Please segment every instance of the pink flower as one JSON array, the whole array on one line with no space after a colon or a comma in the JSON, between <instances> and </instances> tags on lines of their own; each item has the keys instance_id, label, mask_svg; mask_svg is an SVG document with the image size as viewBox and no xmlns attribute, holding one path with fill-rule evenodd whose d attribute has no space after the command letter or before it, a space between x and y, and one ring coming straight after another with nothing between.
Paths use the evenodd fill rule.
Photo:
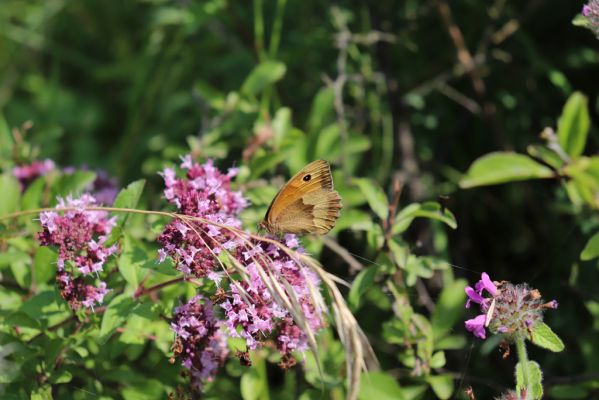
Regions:
<instances>
[{"instance_id":1,"label":"pink flower","mask_svg":"<svg viewBox=\"0 0 599 400\"><path fill-rule=\"evenodd\" d=\"M84 282L83 277L93 274L99 275L108 257L116 253L119 248L115 245L107 247L105 243L116 222L115 218L108 218L108 213L103 211L86 211L85 208L96 205L96 199L87 193L78 198L59 199L57 209L68 208L76 208L76 210L69 210L61 213L52 211L40 213L40 222L43 230L38 233L38 240L42 246L50 246L58 248L58 261L57 282L61 291L61 295L73 309L78 309L81 305L90 308L96 303L102 303L104 297L107 292L106 285L103 281L97 286L89 285ZM75 272L83 276L75 278Z\"/></svg>"},{"instance_id":2,"label":"pink flower","mask_svg":"<svg viewBox=\"0 0 599 400\"><path fill-rule=\"evenodd\" d=\"M474 318L466 321L465 324L466 329L471 332L476 336L482 339L486 338L485 324L486 318L486 314L481 314Z\"/></svg>"},{"instance_id":3,"label":"pink flower","mask_svg":"<svg viewBox=\"0 0 599 400\"><path fill-rule=\"evenodd\" d=\"M482 314L465 322L466 329L481 339L486 339L486 327L491 333L502 334L508 342L529 337L532 331L542 320L544 310L557 308L557 301L554 300L546 303L542 302L540 291L531 288L526 284L515 285L508 282L502 282L497 285L489 278L488 274L483 272L480 280L475 284L475 288L469 287L465 289L468 299L465 307L469 307L473 303L479 304Z\"/></svg>"},{"instance_id":4,"label":"pink flower","mask_svg":"<svg viewBox=\"0 0 599 400\"><path fill-rule=\"evenodd\" d=\"M14 176L18 179L21 185L21 190L24 191L30 183L34 181L37 178L45 175L49 172L55 169L55 165L53 161L49 159L44 160L37 160L28 165L23 165L14 167L12 171Z\"/></svg>"},{"instance_id":5,"label":"pink flower","mask_svg":"<svg viewBox=\"0 0 599 400\"><path fill-rule=\"evenodd\" d=\"M190 155L182 158L181 168L187 170L186 178L177 178L175 170L168 168L161 173L166 187L164 194L166 199L177 207L179 212L188 216L199 217L207 220L237 228L241 228L241 222L236 215L247 206L247 202L239 192L232 191L230 186L232 174L223 174L214 167L211 160L202 165L193 162ZM219 254L222 249L231 250L239 245L239 239L228 231L211 224L202 223L190 220L183 222L179 220L175 220L166 226L158 240L162 247L159 251L160 260L164 260L168 256L174 260L177 269L186 275L192 274L198 277L203 277L211 273L216 265L215 254Z\"/></svg>"},{"instance_id":6,"label":"pink flower","mask_svg":"<svg viewBox=\"0 0 599 400\"><path fill-rule=\"evenodd\" d=\"M175 309L171 326L176 335L175 343L173 347L174 357L181 359L181 364L190 371L193 385L197 389L201 389L204 383L213 379L219 369L224 363L228 354L228 350L225 338L220 329L220 323L216 318L213 311L213 303L198 294L187 303Z\"/></svg>"}]
</instances>

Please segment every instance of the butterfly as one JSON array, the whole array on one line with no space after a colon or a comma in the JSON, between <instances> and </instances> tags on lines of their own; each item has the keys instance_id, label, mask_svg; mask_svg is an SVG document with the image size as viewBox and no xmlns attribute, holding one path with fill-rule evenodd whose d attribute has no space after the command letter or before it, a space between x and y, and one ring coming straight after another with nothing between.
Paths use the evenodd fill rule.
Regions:
<instances>
[{"instance_id":1,"label":"butterfly","mask_svg":"<svg viewBox=\"0 0 599 400\"><path fill-rule=\"evenodd\" d=\"M334 190L330 166L328 162L323 160L316 160L307 165L287 182L273 199L262 222L258 225L272 234L290 233L303 234L309 233L323 235L327 233L333 228L342 208L341 198L338 192Z\"/></svg>"}]
</instances>

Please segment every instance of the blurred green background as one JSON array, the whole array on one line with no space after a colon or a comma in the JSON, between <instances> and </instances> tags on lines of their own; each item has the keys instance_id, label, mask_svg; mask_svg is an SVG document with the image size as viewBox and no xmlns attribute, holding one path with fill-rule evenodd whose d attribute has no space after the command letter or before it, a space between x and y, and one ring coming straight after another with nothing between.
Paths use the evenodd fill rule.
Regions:
<instances>
[{"instance_id":1,"label":"blurred green background","mask_svg":"<svg viewBox=\"0 0 599 400\"><path fill-rule=\"evenodd\" d=\"M2 0L0 7L0 109L11 128L33 121L24 139L40 149L38 158L52 158L58 165L105 169L123 185L135 179L147 178L146 207L160 209L161 180L156 174L166 161L191 151L197 157L215 157L219 166L249 165L245 183L262 176L289 176L309 160L322 157L333 163L336 181L349 183L351 177L370 177L392 198L394 179L404 183L400 204L439 199L456 215L458 230L417 220L403 236L414 254L438 255L456 266L452 273L473 282L485 270L495 279L529 283L542 291L544 298L559 300L560 310L548 314L548 324L566 341L567 353L554 354L532 349L531 357L543 366L546 383L564 383L561 377L597 376L599 369L597 318L586 305L599 303L597 266L576 261L591 231L599 225L595 210L573 208L556 180L528 182L468 190L459 189L458 180L476 158L495 150L513 150L524 153L528 144L541 142L538 135L546 125L555 127L566 98L576 89L588 96L591 126L597 122L599 79L599 43L591 32L571 25L583 3L570 1L386 1L319 1L257 0L244 2L140 0L123 2L94 0ZM490 347L480 354L480 340L471 339L461 351L448 352L447 370L456 375L456 385L488 386L493 394L512 384L513 366ZM338 242L363 257L372 258L363 244L367 237L341 231ZM379 331L366 306L357 312L377 349ZM323 263L352 279L334 253L323 251ZM586 149L587 155L597 151L597 130L592 126ZM425 281L434 301L443 283L439 278ZM414 293L415 307L427 308L418 299ZM349 197L347 205L362 204Z\"/></svg>"}]
</instances>

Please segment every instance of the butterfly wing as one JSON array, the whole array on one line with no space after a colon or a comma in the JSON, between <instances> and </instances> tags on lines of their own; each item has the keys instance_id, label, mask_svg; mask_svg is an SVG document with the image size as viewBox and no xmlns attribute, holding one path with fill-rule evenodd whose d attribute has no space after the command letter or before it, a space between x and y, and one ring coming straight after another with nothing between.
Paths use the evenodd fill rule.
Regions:
<instances>
[{"instance_id":1,"label":"butterfly wing","mask_svg":"<svg viewBox=\"0 0 599 400\"><path fill-rule=\"evenodd\" d=\"M309 164L289 180L273 200L265 216L263 224L269 232L281 233L285 232L292 233L307 233L326 234L333 227L342 207L341 199L338 193L334 191L332 178L329 164L323 160L318 160Z\"/></svg>"}]
</instances>

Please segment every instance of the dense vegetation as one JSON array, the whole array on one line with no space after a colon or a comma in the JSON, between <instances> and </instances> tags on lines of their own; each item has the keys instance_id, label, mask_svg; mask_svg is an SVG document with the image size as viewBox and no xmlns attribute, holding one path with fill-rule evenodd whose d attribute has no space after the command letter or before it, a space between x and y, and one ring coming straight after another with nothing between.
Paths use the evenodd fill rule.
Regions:
<instances>
[{"instance_id":1,"label":"dense vegetation","mask_svg":"<svg viewBox=\"0 0 599 400\"><path fill-rule=\"evenodd\" d=\"M136 399L198 396L199 385L205 398L292 399L359 397L363 399L490 398L526 385L525 398L586 398L598 395L599 378L599 298L597 294L599 245L599 165L597 132L599 41L582 25L599 22L599 4L591 0L586 21L580 14L583 4L569 1L345 1L328 4L311 0L196 1L4 0L0 9L0 394L4 398L113 398ZM263 239L213 225L214 221L254 234L273 196L289 177L316 158L328 160L345 208L329 235ZM476 338L463 325L478 312L464 308L467 287L481 281L483 315L502 322L502 296L524 290L531 307L548 308L542 323L525 314L522 336L509 323L481 325ZM242 317L227 317L237 330L249 336L221 338L218 323L244 290L252 296L274 296L280 303L267 301L272 325L252 332ZM215 369L190 377L182 363L187 346L218 346L231 351L227 357L209 353ZM245 262L263 251L268 257L272 283ZM201 316L209 335L186 339L189 315ZM514 374L525 337L531 368ZM345 367L363 358L372 373L359 377ZM101 204L130 211L93 214L80 208ZM279 281L290 300L275 289L277 277L298 274L303 278ZM26 212L58 205L78 208L63 212ZM234 247L255 246L248 257ZM331 279L332 274L352 284L351 289ZM314 341L294 329L315 331ZM180 261L197 254L202 263ZM310 314L323 302L322 315ZM321 282L319 291L306 282ZM480 277L486 271L495 284Z\"/></svg>"}]
</instances>

